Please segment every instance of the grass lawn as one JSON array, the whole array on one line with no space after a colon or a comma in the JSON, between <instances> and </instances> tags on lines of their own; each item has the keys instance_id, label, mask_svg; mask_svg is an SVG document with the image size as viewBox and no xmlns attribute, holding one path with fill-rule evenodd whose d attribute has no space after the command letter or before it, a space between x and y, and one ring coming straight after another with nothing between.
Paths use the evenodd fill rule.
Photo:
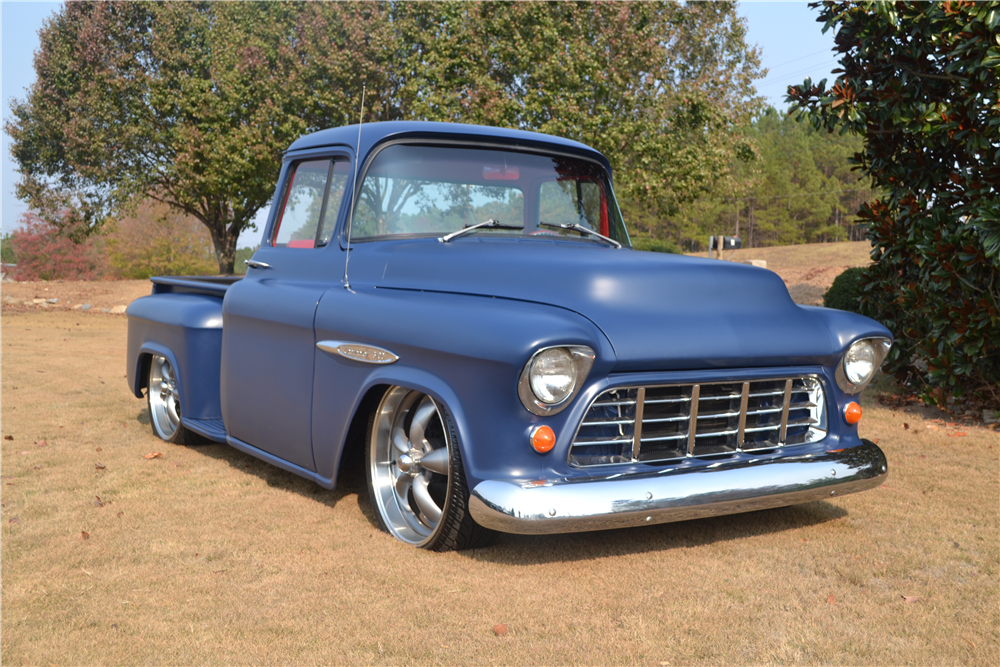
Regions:
<instances>
[{"instance_id":1,"label":"grass lawn","mask_svg":"<svg viewBox=\"0 0 1000 667\"><path fill-rule=\"evenodd\" d=\"M124 377L126 318L74 311L10 309L2 315L0 558L2 595L0 657L4 665L175 664L683 664L811 663L911 665L997 664L1000 660L1000 432L879 405L877 386L864 397L861 431L886 451L891 469L887 483L872 491L797 507L642 528L560 536L501 536L492 548L435 555L410 549L377 530L361 480L347 476L333 493L224 446L169 446L151 435L145 403L129 394ZM504 637L493 634L496 623L510 627Z\"/></svg>"}]
</instances>

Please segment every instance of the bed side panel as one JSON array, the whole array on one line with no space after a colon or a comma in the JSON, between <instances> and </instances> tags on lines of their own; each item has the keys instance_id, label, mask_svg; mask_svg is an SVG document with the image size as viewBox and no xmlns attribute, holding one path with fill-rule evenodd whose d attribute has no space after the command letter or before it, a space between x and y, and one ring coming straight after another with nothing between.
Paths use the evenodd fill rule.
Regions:
<instances>
[{"instance_id":1,"label":"bed side panel","mask_svg":"<svg viewBox=\"0 0 1000 667\"><path fill-rule=\"evenodd\" d=\"M145 386L146 360L149 354L163 354L170 359L175 368L181 392L181 409L185 418L202 419L221 419L220 381L222 331L222 299L216 296L179 293L163 293L140 298L132 302L127 311L128 323L127 377L130 390L139 398Z\"/></svg>"}]
</instances>

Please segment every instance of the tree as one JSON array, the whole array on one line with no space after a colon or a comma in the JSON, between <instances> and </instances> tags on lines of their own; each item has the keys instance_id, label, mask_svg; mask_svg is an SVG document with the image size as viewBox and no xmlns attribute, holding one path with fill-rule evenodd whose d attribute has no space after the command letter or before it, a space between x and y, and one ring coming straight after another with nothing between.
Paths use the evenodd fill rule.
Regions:
<instances>
[{"instance_id":1,"label":"tree","mask_svg":"<svg viewBox=\"0 0 1000 667\"><path fill-rule=\"evenodd\" d=\"M661 217L632 202L625 204L628 216L640 230L651 234L655 229L685 248L704 247L709 235L740 235L745 247L857 239L858 219L852 214L872 193L856 172L851 170L850 156L862 148L860 139L851 135L841 136L815 130L808 124L782 115L770 107L754 118L745 136L752 142L759 157L755 162L741 166L745 186L735 191L721 187L679 207L675 212Z\"/></svg>"},{"instance_id":2,"label":"tree","mask_svg":"<svg viewBox=\"0 0 1000 667\"><path fill-rule=\"evenodd\" d=\"M968 390L1000 406L1000 117L1000 81L1000 2L852 3L831 1L818 5L825 31L833 27L842 70L832 88L809 81L789 89L788 99L798 115L809 118L815 128L862 136L865 145L852 160L881 194L858 214L868 222L874 263L862 279L862 309L883 321L897 337L888 366L918 386L929 399L941 403Z\"/></svg>"},{"instance_id":3,"label":"tree","mask_svg":"<svg viewBox=\"0 0 1000 667\"><path fill-rule=\"evenodd\" d=\"M759 102L751 82L761 74L757 52L745 44L745 26L732 3L449 3L353 2L339 3L69 2L43 29L35 66L38 78L25 100L12 103L12 118L6 125L21 175L17 194L54 224L63 226L62 210L73 211L73 224L63 228L80 235L99 229L108 219L122 219L146 198L154 198L201 220L211 233L221 272L232 272L237 238L271 197L283 149L307 131L356 122L362 82L369 88L368 120L438 120L479 123L549 132L589 142L611 156L622 194L655 211L670 211L685 201L721 186L738 191L740 166L756 157L744 130Z\"/></svg>"},{"instance_id":4,"label":"tree","mask_svg":"<svg viewBox=\"0 0 1000 667\"><path fill-rule=\"evenodd\" d=\"M290 47L299 12L292 6L276 3L77 3L68 3L43 27L35 60L37 79L25 100L12 103L12 118L4 128L13 137L12 152L22 177L16 193L53 224L80 237L99 229L108 219L125 217L143 200L152 197L200 220L211 233L221 272L232 273L237 238L272 196L282 149L310 127L301 114L303 91L294 84L298 64Z\"/></svg>"},{"instance_id":5,"label":"tree","mask_svg":"<svg viewBox=\"0 0 1000 667\"><path fill-rule=\"evenodd\" d=\"M214 272L212 242L207 230L196 218L182 214L161 202L148 201L139 205L134 215L112 224L107 231L105 246L109 265L120 277L128 279L145 279L155 275L196 275Z\"/></svg>"},{"instance_id":6,"label":"tree","mask_svg":"<svg viewBox=\"0 0 1000 667\"><path fill-rule=\"evenodd\" d=\"M60 233L60 227L51 224L29 211L21 216L19 228L10 235L10 245L17 258L17 264L13 274L15 280L22 281L51 280L91 280L106 277L107 271L102 238L92 237L78 243ZM72 223L64 222L64 229Z\"/></svg>"},{"instance_id":7,"label":"tree","mask_svg":"<svg viewBox=\"0 0 1000 667\"><path fill-rule=\"evenodd\" d=\"M16 254L13 249L12 242L12 236L8 233L4 233L0 239L0 260L4 264L16 264Z\"/></svg>"},{"instance_id":8,"label":"tree","mask_svg":"<svg viewBox=\"0 0 1000 667\"><path fill-rule=\"evenodd\" d=\"M761 74L758 50L746 46L746 23L737 15L735 3L516 2L512 3L399 3L409 20L404 22L407 40L414 45L403 67L406 81L400 92L416 117L529 129L576 139L603 151L612 161L621 198L638 202L656 215L673 211L682 203L724 187L729 192L740 190L738 165L757 158L745 131L762 102L751 85Z\"/></svg>"}]
</instances>

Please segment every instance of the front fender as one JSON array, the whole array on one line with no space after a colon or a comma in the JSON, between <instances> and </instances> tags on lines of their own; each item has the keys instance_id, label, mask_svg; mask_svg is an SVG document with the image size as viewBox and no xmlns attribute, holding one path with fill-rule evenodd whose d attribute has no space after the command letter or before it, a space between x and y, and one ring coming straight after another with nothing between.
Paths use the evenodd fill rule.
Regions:
<instances>
[{"instance_id":1,"label":"front fender","mask_svg":"<svg viewBox=\"0 0 1000 667\"><path fill-rule=\"evenodd\" d=\"M595 387L603 382L616 360L609 341L593 323L577 314L561 308L535 303L455 294L386 289L357 289L350 291L339 288L327 292L319 304L316 321L317 341L332 340L379 346L399 356L395 364L376 365L317 350L313 398L313 452L318 474L335 478L350 423L367 392L376 385L400 385L424 391L444 405L456 425L468 482L513 474L544 475L562 471L566 463L552 454L540 455L529 447L529 433L536 424L549 424L558 436L567 442ZM587 345L595 351L595 363L579 395L560 413L546 417L536 416L523 407L517 394L517 382L524 364L538 348L563 344Z\"/></svg>"}]
</instances>

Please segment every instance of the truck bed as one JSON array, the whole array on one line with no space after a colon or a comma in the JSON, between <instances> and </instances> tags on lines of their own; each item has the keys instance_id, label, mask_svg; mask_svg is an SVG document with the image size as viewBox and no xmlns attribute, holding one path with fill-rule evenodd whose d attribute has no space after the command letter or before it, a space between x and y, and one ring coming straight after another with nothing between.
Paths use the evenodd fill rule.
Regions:
<instances>
[{"instance_id":1,"label":"truck bed","mask_svg":"<svg viewBox=\"0 0 1000 667\"><path fill-rule=\"evenodd\" d=\"M152 294L178 293L201 294L222 297L231 285L242 279L242 276L154 276L149 279L154 284Z\"/></svg>"}]
</instances>

